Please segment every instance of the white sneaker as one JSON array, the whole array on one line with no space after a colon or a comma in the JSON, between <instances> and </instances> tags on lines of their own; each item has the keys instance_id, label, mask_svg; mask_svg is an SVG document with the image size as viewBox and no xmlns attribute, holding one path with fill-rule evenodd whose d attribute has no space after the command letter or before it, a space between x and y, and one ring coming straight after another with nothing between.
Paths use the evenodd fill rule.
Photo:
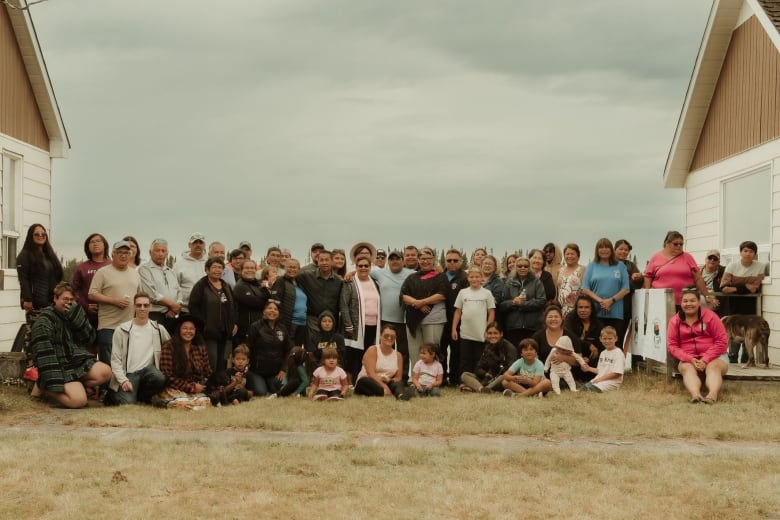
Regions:
<instances>
[{"instance_id":1,"label":"white sneaker","mask_svg":"<svg viewBox=\"0 0 780 520\"><path fill-rule=\"evenodd\" d=\"M275 393L272 394L266 397L266 400L271 400L279 398L277 397L279 396Z\"/></svg>"},{"instance_id":2,"label":"white sneaker","mask_svg":"<svg viewBox=\"0 0 780 520\"><path fill-rule=\"evenodd\" d=\"M328 399L328 396L325 394L315 394L314 398L313 399L317 401L320 401Z\"/></svg>"}]
</instances>

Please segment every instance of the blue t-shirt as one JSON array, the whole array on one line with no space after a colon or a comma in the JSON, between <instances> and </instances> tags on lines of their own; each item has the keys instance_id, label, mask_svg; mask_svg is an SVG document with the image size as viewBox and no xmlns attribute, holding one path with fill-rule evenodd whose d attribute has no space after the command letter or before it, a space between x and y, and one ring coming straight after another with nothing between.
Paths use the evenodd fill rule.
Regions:
<instances>
[{"instance_id":1,"label":"blue t-shirt","mask_svg":"<svg viewBox=\"0 0 780 520\"><path fill-rule=\"evenodd\" d=\"M605 265L598 262L591 262L587 267L583 281L582 287L590 290L596 294L601 298L605 299L610 298L622 289L630 289L628 274L626 267L621 261L614 265ZM614 302L610 308L610 313L605 313L597 303L596 306L598 313L598 317L618 319L623 319L623 299Z\"/></svg>"},{"instance_id":2,"label":"blue t-shirt","mask_svg":"<svg viewBox=\"0 0 780 520\"><path fill-rule=\"evenodd\" d=\"M307 322L307 297L303 290L297 285L295 286L296 294L295 303L293 311L292 323L296 325L305 325Z\"/></svg>"},{"instance_id":3,"label":"blue t-shirt","mask_svg":"<svg viewBox=\"0 0 780 520\"><path fill-rule=\"evenodd\" d=\"M533 364L529 366L525 362L525 360L521 357L514 362L509 369L509 371L516 375L522 376L532 380L538 375L540 376L544 376L544 365L538 358L534 360Z\"/></svg>"}]
</instances>

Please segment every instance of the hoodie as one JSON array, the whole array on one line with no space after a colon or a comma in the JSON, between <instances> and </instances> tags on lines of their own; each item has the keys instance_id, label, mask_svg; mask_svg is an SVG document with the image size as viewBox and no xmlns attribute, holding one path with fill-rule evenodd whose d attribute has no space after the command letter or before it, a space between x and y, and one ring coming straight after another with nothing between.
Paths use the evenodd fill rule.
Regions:
<instances>
[{"instance_id":1,"label":"hoodie","mask_svg":"<svg viewBox=\"0 0 780 520\"><path fill-rule=\"evenodd\" d=\"M208 256L204 253L201 259L196 259L191 256L189 251L185 251L180 256L178 260L174 265L173 269L178 280L181 292L180 294L183 305L182 313L189 311L189 301L192 288L196 282L205 276L205 264Z\"/></svg>"}]
</instances>

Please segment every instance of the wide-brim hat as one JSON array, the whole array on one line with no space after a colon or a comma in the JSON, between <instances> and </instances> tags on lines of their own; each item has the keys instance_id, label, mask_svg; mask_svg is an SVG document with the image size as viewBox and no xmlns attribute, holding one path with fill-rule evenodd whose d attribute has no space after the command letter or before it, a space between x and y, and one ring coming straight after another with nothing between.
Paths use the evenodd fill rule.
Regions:
<instances>
[{"instance_id":1,"label":"wide-brim hat","mask_svg":"<svg viewBox=\"0 0 780 520\"><path fill-rule=\"evenodd\" d=\"M373 264L376 258L376 249L374 245L368 242L358 242L351 248L350 253L350 257L354 262L356 253L359 249L368 248L371 256L370 259Z\"/></svg>"},{"instance_id":2,"label":"wide-brim hat","mask_svg":"<svg viewBox=\"0 0 780 520\"><path fill-rule=\"evenodd\" d=\"M196 328L196 333L199 334L203 332L204 324L202 320L198 317L191 314L180 314L175 321L175 326L174 330L178 332L182 324L186 322L190 322L194 324Z\"/></svg>"}]
</instances>

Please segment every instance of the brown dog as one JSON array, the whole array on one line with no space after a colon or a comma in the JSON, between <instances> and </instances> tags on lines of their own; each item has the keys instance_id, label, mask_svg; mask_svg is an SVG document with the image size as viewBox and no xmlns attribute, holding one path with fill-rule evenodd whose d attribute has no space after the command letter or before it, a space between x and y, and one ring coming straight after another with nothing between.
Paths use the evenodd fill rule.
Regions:
<instances>
[{"instance_id":1,"label":"brown dog","mask_svg":"<svg viewBox=\"0 0 780 520\"><path fill-rule=\"evenodd\" d=\"M732 315L721 318L729 338L736 343L744 343L748 356L748 360L743 368L754 367L758 364L762 364L766 369L769 365L768 352L768 342L770 334L770 329L767 321L760 316L754 315Z\"/></svg>"}]
</instances>

